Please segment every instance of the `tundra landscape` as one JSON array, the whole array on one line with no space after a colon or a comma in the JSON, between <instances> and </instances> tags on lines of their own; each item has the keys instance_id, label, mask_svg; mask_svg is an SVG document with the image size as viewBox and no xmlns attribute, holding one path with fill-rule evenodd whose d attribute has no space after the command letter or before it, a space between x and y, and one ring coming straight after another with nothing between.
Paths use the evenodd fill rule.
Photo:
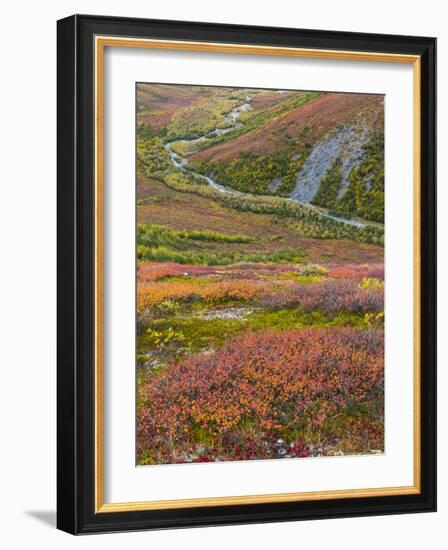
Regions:
<instances>
[{"instance_id":1,"label":"tundra landscape","mask_svg":"<svg viewBox=\"0 0 448 550\"><path fill-rule=\"evenodd\" d=\"M137 88L136 124L137 174L137 351L136 361L137 421L137 465L260 459L278 459L384 453L384 99L382 95L138 83Z\"/></svg>"}]
</instances>

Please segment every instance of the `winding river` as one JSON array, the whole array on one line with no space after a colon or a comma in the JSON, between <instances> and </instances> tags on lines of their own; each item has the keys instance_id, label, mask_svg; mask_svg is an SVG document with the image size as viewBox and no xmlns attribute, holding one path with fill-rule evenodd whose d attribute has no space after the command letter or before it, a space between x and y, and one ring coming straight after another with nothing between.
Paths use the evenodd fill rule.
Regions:
<instances>
[{"instance_id":1,"label":"winding river","mask_svg":"<svg viewBox=\"0 0 448 550\"><path fill-rule=\"evenodd\" d=\"M226 127L222 128L218 128L200 137L193 139L189 139L177 140L165 143L164 147L167 151L173 164L177 169L190 174L205 181L209 187L223 193L235 196L250 197L250 194L231 189L218 183L210 177L201 174L192 170L188 167L188 159L175 152L172 147L176 143L187 143L191 144L196 143L203 142L211 138L225 134L236 128L240 127L242 123L238 121L239 115L250 107L251 96L246 96L243 103L231 111L225 114L224 119ZM287 201L292 201L310 209L322 216L345 224L361 228L371 225L357 220L335 216L330 214L323 209L307 203L302 202L292 198L283 198Z\"/></svg>"},{"instance_id":2,"label":"winding river","mask_svg":"<svg viewBox=\"0 0 448 550\"><path fill-rule=\"evenodd\" d=\"M172 149L173 143L187 143L191 144L201 142L211 138L225 134L241 125L241 123L237 120L241 112L246 111L250 106L250 96L246 96L245 101L239 106L224 115L224 120L227 126L223 128L217 128L211 132L205 135L195 139L185 140L178 140L165 143L165 147L169 154L171 160L175 167L181 170L205 181L212 188L218 191L236 196L242 196L246 194L219 184L210 177L195 172L187 167L188 163L188 159L181 156Z\"/></svg>"}]
</instances>

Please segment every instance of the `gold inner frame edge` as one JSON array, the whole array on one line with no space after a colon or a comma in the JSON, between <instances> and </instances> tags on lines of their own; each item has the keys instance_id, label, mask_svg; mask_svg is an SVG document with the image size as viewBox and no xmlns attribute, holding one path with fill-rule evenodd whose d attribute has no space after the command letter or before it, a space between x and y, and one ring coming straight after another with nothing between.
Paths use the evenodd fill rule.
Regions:
<instances>
[{"instance_id":1,"label":"gold inner frame edge","mask_svg":"<svg viewBox=\"0 0 448 550\"><path fill-rule=\"evenodd\" d=\"M417 494L421 493L421 431L420 418L421 396L420 373L421 364L420 347L420 318L421 312L420 291L421 249L420 241L421 199L421 135L420 131L421 115L421 58L417 55L393 54L387 53L316 49L205 42L130 38L107 36L95 36L94 46L95 68L95 117L94 121L95 131L95 275L94 279L95 307L94 381L95 411L94 434L95 463L94 468L95 485L94 505L95 513L121 512L233 505L307 501ZM413 485L389 487L235 496L132 502L104 503L104 321L104 100L104 51L106 47L142 48L219 53L230 53L373 62L404 63L413 65L413 242L414 257L413 274L414 319L413 382Z\"/></svg>"}]
</instances>

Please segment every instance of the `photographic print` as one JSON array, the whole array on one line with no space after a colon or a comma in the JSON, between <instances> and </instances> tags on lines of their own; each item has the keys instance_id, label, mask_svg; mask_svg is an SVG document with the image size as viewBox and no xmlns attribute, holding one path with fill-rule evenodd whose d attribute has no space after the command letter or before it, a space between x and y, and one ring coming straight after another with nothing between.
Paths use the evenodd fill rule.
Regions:
<instances>
[{"instance_id":1,"label":"photographic print","mask_svg":"<svg viewBox=\"0 0 448 550\"><path fill-rule=\"evenodd\" d=\"M78 15L58 20L58 388L57 527L73 534L348 517L436 511L436 78L436 42L435 38Z\"/></svg>"},{"instance_id":2,"label":"photographic print","mask_svg":"<svg viewBox=\"0 0 448 550\"><path fill-rule=\"evenodd\" d=\"M136 88L137 204L137 465L294 458L380 453L384 452L384 99L383 95L138 83Z\"/></svg>"}]
</instances>

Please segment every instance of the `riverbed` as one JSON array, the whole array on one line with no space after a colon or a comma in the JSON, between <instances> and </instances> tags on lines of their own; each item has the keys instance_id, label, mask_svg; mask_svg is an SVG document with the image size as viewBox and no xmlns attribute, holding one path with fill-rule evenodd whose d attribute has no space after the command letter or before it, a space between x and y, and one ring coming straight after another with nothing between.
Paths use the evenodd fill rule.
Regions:
<instances>
[{"instance_id":1,"label":"riverbed","mask_svg":"<svg viewBox=\"0 0 448 550\"><path fill-rule=\"evenodd\" d=\"M251 97L247 95L242 104L231 111L223 115L225 127L216 129L200 137L188 140L184 139L167 142L164 146L168 153L173 164L177 169L190 174L206 182L209 187L222 193L226 193L233 196L250 197L250 194L241 192L220 184L211 177L196 172L188 167L188 159L180 155L173 150L172 146L177 143L187 143L191 144L203 142L207 140L227 133L243 124L237 120L241 113L249 109L251 104ZM302 202L292 197L282 199L286 201L292 201L297 203L312 210L321 216L349 225L361 228L374 224L369 224L358 220L336 216L331 214L324 209L308 203Z\"/></svg>"}]
</instances>

